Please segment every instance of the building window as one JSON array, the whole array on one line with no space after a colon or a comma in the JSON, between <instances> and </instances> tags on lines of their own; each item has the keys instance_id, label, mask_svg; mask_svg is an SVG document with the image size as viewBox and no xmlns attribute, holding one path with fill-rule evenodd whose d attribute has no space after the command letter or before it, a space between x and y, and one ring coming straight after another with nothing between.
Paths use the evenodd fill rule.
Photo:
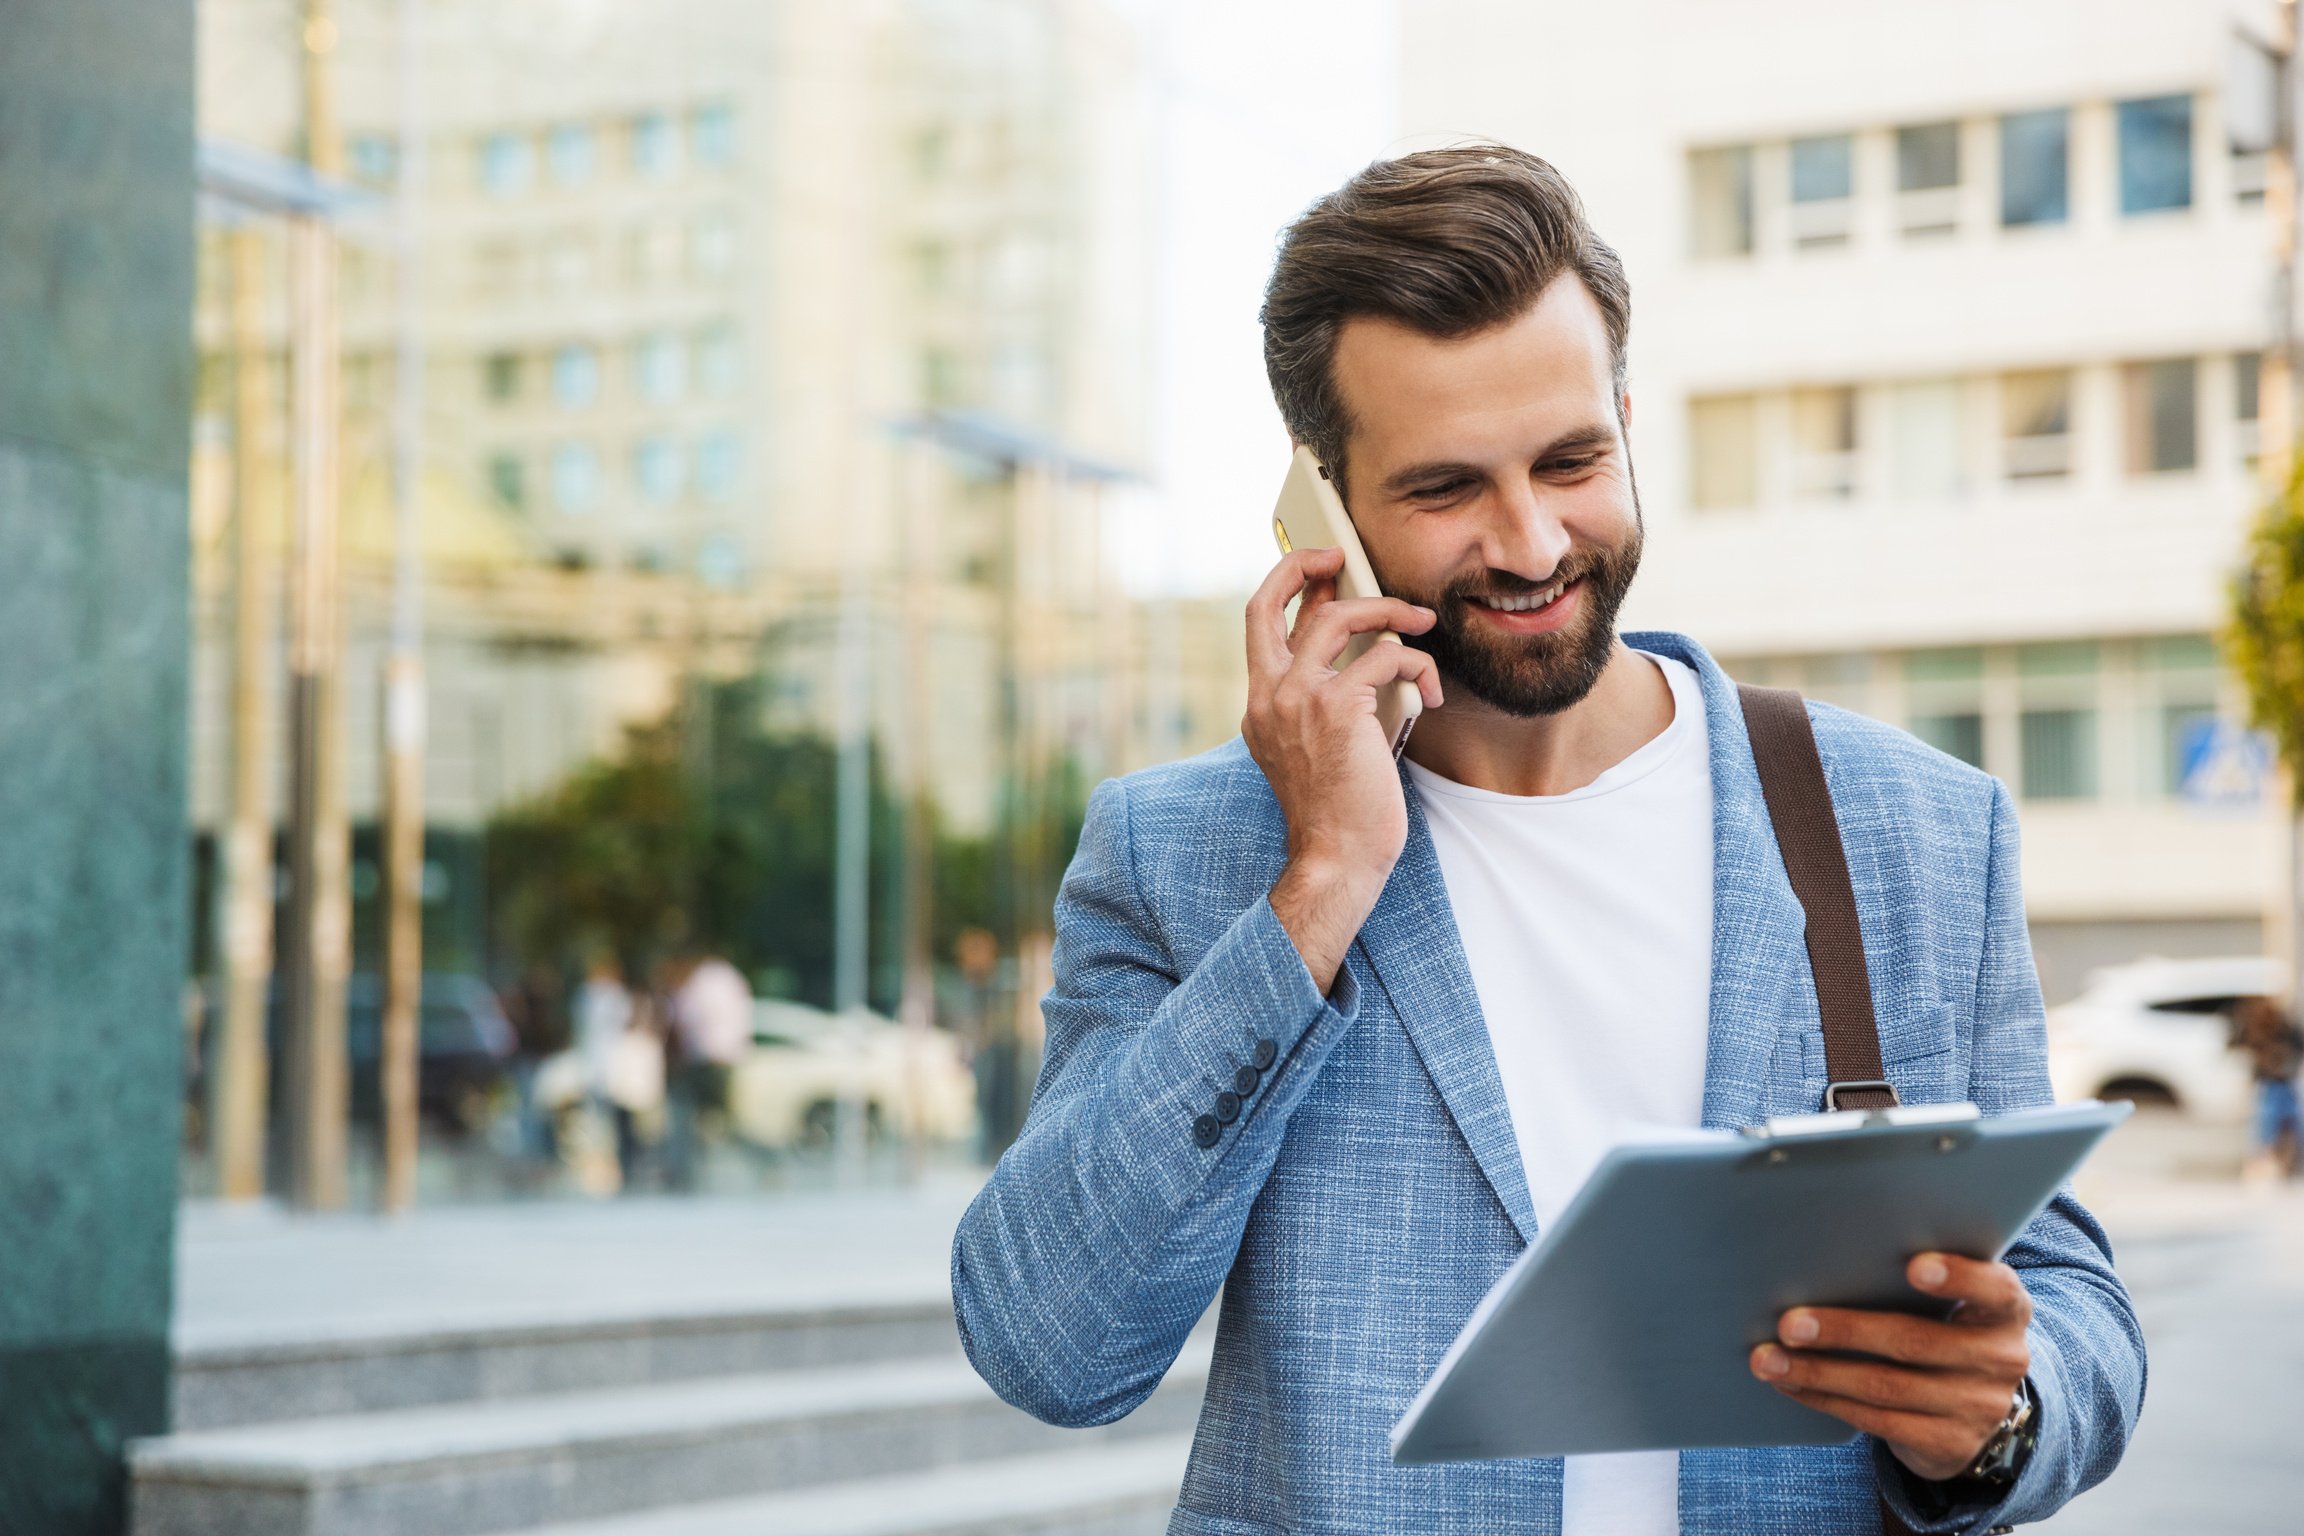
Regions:
<instances>
[{"instance_id":1,"label":"building window","mask_svg":"<svg viewBox=\"0 0 2304 1536\"><path fill-rule=\"evenodd\" d=\"M633 170L642 177L654 179L670 175L679 168L679 139L676 125L668 115L659 111L637 115L627 125L630 160Z\"/></svg>"},{"instance_id":2,"label":"building window","mask_svg":"<svg viewBox=\"0 0 2304 1536\"><path fill-rule=\"evenodd\" d=\"M1691 254L1699 258L1749 255L1754 249L1754 214L1752 152L1749 146L1740 145L1692 151L1689 156Z\"/></svg>"},{"instance_id":3,"label":"building window","mask_svg":"<svg viewBox=\"0 0 2304 1536\"><path fill-rule=\"evenodd\" d=\"M2236 355L2233 359L2233 387L2236 434L2244 462L2253 470L2260 451L2259 401L2262 363L2261 353L2250 352Z\"/></svg>"},{"instance_id":4,"label":"building window","mask_svg":"<svg viewBox=\"0 0 2304 1536\"><path fill-rule=\"evenodd\" d=\"M2029 799L2084 799L2094 796L2096 785L2094 740L2095 712L2087 709L2024 710L2020 720L2022 763L2022 794Z\"/></svg>"},{"instance_id":5,"label":"building window","mask_svg":"<svg viewBox=\"0 0 2304 1536\"><path fill-rule=\"evenodd\" d=\"M598 400L600 383L598 353L591 345L571 344L562 347L555 353L552 370L552 387L555 403L565 409L581 409L593 405Z\"/></svg>"},{"instance_id":6,"label":"building window","mask_svg":"<svg viewBox=\"0 0 2304 1536\"><path fill-rule=\"evenodd\" d=\"M734 394L741 388L743 380L743 358L740 340L734 328L724 325L709 328L700 335L697 345L697 374L702 391L714 397L724 397Z\"/></svg>"},{"instance_id":7,"label":"building window","mask_svg":"<svg viewBox=\"0 0 2304 1536\"><path fill-rule=\"evenodd\" d=\"M2091 642L2075 642L2019 647L2016 659L2022 705L2019 724L2021 794L2028 799L2084 799L2097 792L2097 647Z\"/></svg>"},{"instance_id":8,"label":"building window","mask_svg":"<svg viewBox=\"0 0 2304 1536\"><path fill-rule=\"evenodd\" d=\"M484 364L484 381L485 393L490 400L501 402L515 400L520 393L522 368L520 355L513 353L496 353L487 357Z\"/></svg>"},{"instance_id":9,"label":"building window","mask_svg":"<svg viewBox=\"0 0 2304 1536\"><path fill-rule=\"evenodd\" d=\"M390 136L375 134L361 134L353 137L348 144L348 158L353 177L366 185L377 187L391 187L397 179L399 158L397 141Z\"/></svg>"},{"instance_id":10,"label":"building window","mask_svg":"<svg viewBox=\"0 0 2304 1536\"><path fill-rule=\"evenodd\" d=\"M1897 499L1906 501L1939 501L1957 498L1967 490L1964 471L1964 394L1957 380L1901 382L1890 389L1889 406L1891 488Z\"/></svg>"},{"instance_id":11,"label":"building window","mask_svg":"<svg viewBox=\"0 0 2304 1536\"><path fill-rule=\"evenodd\" d=\"M1846 245L1853 223L1853 139L1849 134L1794 139L1790 146L1791 174L1791 229L1795 247L1822 248Z\"/></svg>"},{"instance_id":12,"label":"building window","mask_svg":"<svg viewBox=\"0 0 2304 1536\"><path fill-rule=\"evenodd\" d=\"M481 149L481 178L484 188L493 195L504 196L525 191L533 183L535 170L535 152L533 140L528 135L508 132L490 134L483 141Z\"/></svg>"},{"instance_id":13,"label":"building window","mask_svg":"<svg viewBox=\"0 0 2304 1536\"><path fill-rule=\"evenodd\" d=\"M579 515L593 512L599 504L602 484L601 462L597 450L589 443L572 442L559 445L553 452L551 464L553 504L564 513Z\"/></svg>"},{"instance_id":14,"label":"building window","mask_svg":"<svg viewBox=\"0 0 2304 1536\"><path fill-rule=\"evenodd\" d=\"M1897 130L1899 222L1905 235L1920 237L1954 233L1958 224L1960 169L1960 126L1956 121L1904 127Z\"/></svg>"},{"instance_id":15,"label":"building window","mask_svg":"<svg viewBox=\"0 0 2304 1536\"><path fill-rule=\"evenodd\" d=\"M696 454L696 485L699 496L707 502L722 504L734 499L741 476L741 441L735 433L723 431L708 435L698 443Z\"/></svg>"},{"instance_id":16,"label":"building window","mask_svg":"<svg viewBox=\"0 0 2304 1536\"><path fill-rule=\"evenodd\" d=\"M2004 474L2012 481L2051 479L2068 475L2072 468L2072 376L2069 370L2041 370L2004 375L2001 380Z\"/></svg>"},{"instance_id":17,"label":"building window","mask_svg":"<svg viewBox=\"0 0 2304 1536\"><path fill-rule=\"evenodd\" d=\"M567 124L553 129L549 137L548 156L553 179L562 186L577 187L593 180L597 164L597 137L592 127L584 124Z\"/></svg>"},{"instance_id":18,"label":"building window","mask_svg":"<svg viewBox=\"0 0 2304 1536\"><path fill-rule=\"evenodd\" d=\"M1853 386L1795 390L1792 399L1794 437L1793 494L1804 499L1850 499L1856 494L1858 481L1857 392Z\"/></svg>"},{"instance_id":19,"label":"building window","mask_svg":"<svg viewBox=\"0 0 2304 1536\"><path fill-rule=\"evenodd\" d=\"M488 463L488 484L491 495L500 506L514 510L522 509L526 503L524 460L511 453L500 453L491 457Z\"/></svg>"},{"instance_id":20,"label":"building window","mask_svg":"<svg viewBox=\"0 0 2304 1536\"><path fill-rule=\"evenodd\" d=\"M1758 498L1758 436L1755 400L1748 394L1693 399L1690 404L1691 502L1696 510L1742 509L1754 506Z\"/></svg>"},{"instance_id":21,"label":"building window","mask_svg":"<svg viewBox=\"0 0 2304 1536\"><path fill-rule=\"evenodd\" d=\"M672 404L683 398L687 384L687 351L678 336L668 333L655 333L643 338L634 346L634 369L637 391L644 400L654 404Z\"/></svg>"},{"instance_id":22,"label":"building window","mask_svg":"<svg viewBox=\"0 0 2304 1536\"><path fill-rule=\"evenodd\" d=\"M2006 115L2000 121L2001 179L2001 223L2009 227L2062 223L2069 218L2069 113L2058 108Z\"/></svg>"},{"instance_id":23,"label":"building window","mask_svg":"<svg viewBox=\"0 0 2304 1536\"><path fill-rule=\"evenodd\" d=\"M727 274L735 266L736 232L733 219L725 213L712 213L697 217L690 229L690 256L692 271L699 276L715 276Z\"/></svg>"},{"instance_id":24,"label":"building window","mask_svg":"<svg viewBox=\"0 0 2304 1536\"><path fill-rule=\"evenodd\" d=\"M2222 679L2222 665L2213 639L2198 635L2162 637L2141 643L2139 681L2147 705L2146 792L2171 797L2183 795L2188 782L2204 767L2220 732L2217 698Z\"/></svg>"},{"instance_id":25,"label":"building window","mask_svg":"<svg viewBox=\"0 0 2304 1536\"><path fill-rule=\"evenodd\" d=\"M680 446L669 437L651 436L640 440L634 450L633 479L643 500L654 505L666 505L679 500L685 476L685 466Z\"/></svg>"},{"instance_id":26,"label":"building window","mask_svg":"<svg viewBox=\"0 0 2304 1536\"><path fill-rule=\"evenodd\" d=\"M1980 648L1956 648L1913 652L1904 661L1905 691L1912 733L1927 744L1974 766L1983 767L1983 658Z\"/></svg>"},{"instance_id":27,"label":"building window","mask_svg":"<svg viewBox=\"0 0 2304 1536\"><path fill-rule=\"evenodd\" d=\"M543 244L544 269L548 283L555 292L577 294L589 290L596 281L596 250L591 236L580 230L565 230L553 233Z\"/></svg>"},{"instance_id":28,"label":"building window","mask_svg":"<svg viewBox=\"0 0 2304 1536\"><path fill-rule=\"evenodd\" d=\"M2132 474L2191 470L2197 463L2197 371L2195 359L2183 358L2130 364L2123 371L2128 469Z\"/></svg>"},{"instance_id":29,"label":"building window","mask_svg":"<svg viewBox=\"0 0 2304 1536\"><path fill-rule=\"evenodd\" d=\"M714 169L724 169L734 164L737 153L735 112L732 107L722 102L699 107L692 116L690 137L695 164Z\"/></svg>"},{"instance_id":30,"label":"building window","mask_svg":"<svg viewBox=\"0 0 2304 1536\"><path fill-rule=\"evenodd\" d=\"M2120 203L2124 216L2190 207L2192 199L2192 100L2181 95L2120 102L2117 107Z\"/></svg>"},{"instance_id":31,"label":"building window","mask_svg":"<svg viewBox=\"0 0 2304 1536\"><path fill-rule=\"evenodd\" d=\"M745 568L742 552L735 541L727 535L716 535L702 542L696 557L696 573L706 586L722 589L735 588L742 580Z\"/></svg>"}]
</instances>

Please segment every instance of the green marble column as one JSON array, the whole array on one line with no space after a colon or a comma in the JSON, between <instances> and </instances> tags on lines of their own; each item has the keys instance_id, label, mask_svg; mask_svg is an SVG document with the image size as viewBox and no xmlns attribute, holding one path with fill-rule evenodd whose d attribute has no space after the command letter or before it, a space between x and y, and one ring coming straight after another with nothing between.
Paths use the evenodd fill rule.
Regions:
<instances>
[{"instance_id":1,"label":"green marble column","mask_svg":"<svg viewBox=\"0 0 2304 1536\"><path fill-rule=\"evenodd\" d=\"M118 1532L124 1520L123 1440L165 1427L186 938L187 461L193 261L193 0L0 0L0 1532L63 1536Z\"/></svg>"}]
</instances>

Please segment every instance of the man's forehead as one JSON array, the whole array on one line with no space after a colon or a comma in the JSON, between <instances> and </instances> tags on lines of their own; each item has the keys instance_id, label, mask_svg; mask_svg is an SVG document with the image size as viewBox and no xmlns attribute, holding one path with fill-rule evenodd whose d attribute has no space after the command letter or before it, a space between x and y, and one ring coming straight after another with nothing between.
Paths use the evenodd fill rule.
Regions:
<instances>
[{"instance_id":1,"label":"man's forehead","mask_svg":"<svg viewBox=\"0 0 2304 1536\"><path fill-rule=\"evenodd\" d=\"M1359 315L1345 322L1339 333L1334 365L1334 381L1353 428L1352 453L1356 476L1371 465L1434 452L1475 453L1486 447L1514 451L1530 438L1584 426L1596 415L1614 420L1613 357L1597 302L1572 274L1548 283L1535 304L1511 321L1462 337L1439 339L1387 318Z\"/></svg>"}]
</instances>

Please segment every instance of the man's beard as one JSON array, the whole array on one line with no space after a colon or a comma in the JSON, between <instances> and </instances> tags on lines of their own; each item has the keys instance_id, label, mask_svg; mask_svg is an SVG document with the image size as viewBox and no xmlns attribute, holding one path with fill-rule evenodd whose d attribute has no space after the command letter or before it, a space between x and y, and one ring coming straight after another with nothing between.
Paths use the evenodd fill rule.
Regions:
<instances>
[{"instance_id":1,"label":"man's beard","mask_svg":"<svg viewBox=\"0 0 2304 1536\"><path fill-rule=\"evenodd\" d=\"M1643 550L1645 529L1636 508L1633 530L1623 545L1613 549L1574 547L1547 581L1537 583L1496 569L1455 580L1440 594L1427 596L1385 585L1385 593L1434 610L1438 620L1427 633L1402 637L1407 644L1433 656L1448 688L1460 687L1502 713L1523 718L1558 714L1584 699L1597 683L1614 650L1616 617L1637 571ZM1565 629L1533 635L1484 634L1485 622L1474 616L1472 598L1513 598L1536 592L1563 576L1580 586L1577 613Z\"/></svg>"}]
</instances>

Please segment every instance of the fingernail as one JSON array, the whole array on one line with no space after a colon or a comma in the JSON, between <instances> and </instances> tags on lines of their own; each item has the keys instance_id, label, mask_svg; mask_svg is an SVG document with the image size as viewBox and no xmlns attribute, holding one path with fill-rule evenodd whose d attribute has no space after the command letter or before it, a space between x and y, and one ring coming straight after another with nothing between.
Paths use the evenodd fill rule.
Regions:
<instances>
[{"instance_id":1,"label":"fingernail","mask_svg":"<svg viewBox=\"0 0 2304 1536\"><path fill-rule=\"evenodd\" d=\"M1913 1271L1913 1277L1916 1284L1924 1286L1934 1286L1944 1284L1949 1276L1948 1267L1940 1260L1933 1257L1925 1257L1916 1262Z\"/></svg>"},{"instance_id":2,"label":"fingernail","mask_svg":"<svg viewBox=\"0 0 2304 1536\"><path fill-rule=\"evenodd\" d=\"M1763 1346L1756 1352L1755 1367L1760 1375L1770 1378L1781 1378L1789 1371L1789 1360L1783 1351L1773 1346Z\"/></svg>"},{"instance_id":3,"label":"fingernail","mask_svg":"<svg viewBox=\"0 0 2304 1536\"><path fill-rule=\"evenodd\" d=\"M1813 1314L1796 1310L1785 1315L1780 1332L1786 1343L1803 1344L1813 1341L1819 1334L1819 1325Z\"/></svg>"}]
</instances>

